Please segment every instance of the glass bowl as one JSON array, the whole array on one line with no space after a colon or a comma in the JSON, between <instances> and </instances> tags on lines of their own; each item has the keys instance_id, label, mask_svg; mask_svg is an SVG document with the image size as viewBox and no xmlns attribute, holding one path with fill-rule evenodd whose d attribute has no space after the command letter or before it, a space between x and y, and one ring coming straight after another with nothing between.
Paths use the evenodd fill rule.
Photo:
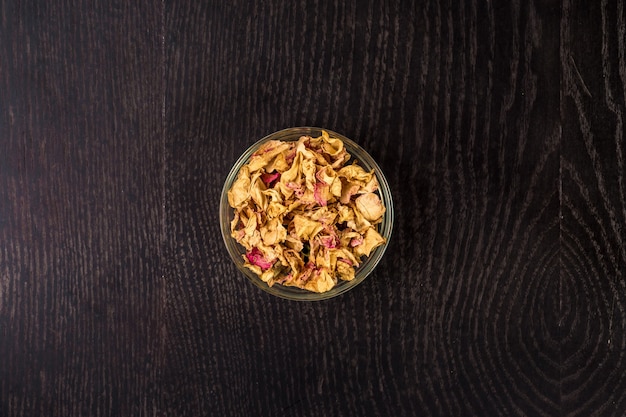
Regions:
<instances>
[{"instance_id":1,"label":"glass bowl","mask_svg":"<svg viewBox=\"0 0 626 417\"><path fill-rule=\"evenodd\" d=\"M276 296L291 300L312 301L328 299L346 292L355 287L368 277L381 259L388 245L391 236L394 218L392 199L388 183L381 169L369 154L353 141L342 135L328 129L313 127L296 127L282 130L271 134L258 141L247 149L238 159L227 176L222 190L220 202L220 220L222 237L230 256L237 267L253 284L265 291ZM317 293L295 287L287 286L275 283L271 288L253 272L244 266L245 248L238 243L230 234L230 224L234 216L234 210L229 206L227 193L236 179L239 171L249 160L252 155L261 145L270 140L291 141L296 141L303 135L319 137L323 129L331 136L342 140L347 151L351 156L347 163L357 160L359 165L368 172L373 170L379 183L378 195L386 209L382 221L378 226L378 232L386 239L385 243L378 247L366 258L361 258L362 263L355 271L355 278L350 281L339 280L335 287L325 293Z\"/></svg>"}]
</instances>

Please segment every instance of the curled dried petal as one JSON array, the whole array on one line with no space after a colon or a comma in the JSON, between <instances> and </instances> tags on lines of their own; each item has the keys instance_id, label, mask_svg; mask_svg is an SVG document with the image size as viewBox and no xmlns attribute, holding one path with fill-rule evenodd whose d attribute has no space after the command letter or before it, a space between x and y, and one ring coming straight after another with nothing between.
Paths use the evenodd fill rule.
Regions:
<instances>
[{"instance_id":1,"label":"curled dried petal","mask_svg":"<svg viewBox=\"0 0 626 417\"><path fill-rule=\"evenodd\" d=\"M231 188L228 192L228 197L229 205L234 208L240 208L245 203L248 198L250 194L250 173L248 167L244 166L239 172L236 180L233 184Z\"/></svg>"},{"instance_id":2,"label":"curled dried petal","mask_svg":"<svg viewBox=\"0 0 626 417\"><path fill-rule=\"evenodd\" d=\"M297 184L300 182L301 174L302 153L297 153L289 169L281 174L280 183L285 184L292 183Z\"/></svg>"},{"instance_id":3,"label":"curled dried petal","mask_svg":"<svg viewBox=\"0 0 626 417\"><path fill-rule=\"evenodd\" d=\"M325 166L317 171L316 176L317 180L319 181L325 185L329 185L333 183L333 182L337 176L336 172L329 166Z\"/></svg>"},{"instance_id":4,"label":"curled dried petal","mask_svg":"<svg viewBox=\"0 0 626 417\"><path fill-rule=\"evenodd\" d=\"M326 268L321 268L321 269L314 271L314 279L309 280L305 285L304 288L311 291L319 293L327 292L334 287L336 283L333 278L329 272Z\"/></svg>"},{"instance_id":5,"label":"curled dried petal","mask_svg":"<svg viewBox=\"0 0 626 417\"><path fill-rule=\"evenodd\" d=\"M372 193L363 194L356 198L355 203L356 209L360 211L364 218L370 221L375 221L379 219L385 212L385 208L382 204L381 200L376 194Z\"/></svg>"},{"instance_id":6,"label":"curled dried petal","mask_svg":"<svg viewBox=\"0 0 626 417\"><path fill-rule=\"evenodd\" d=\"M316 182L314 188L314 198L317 203L321 206L326 206L329 199L333 196L329 194L329 187L321 182Z\"/></svg>"},{"instance_id":7,"label":"curled dried petal","mask_svg":"<svg viewBox=\"0 0 626 417\"><path fill-rule=\"evenodd\" d=\"M263 242L266 246L270 246L275 245L281 243L285 240L287 236L287 232L285 228L277 218L272 218L261 230L261 237Z\"/></svg>"},{"instance_id":8,"label":"curled dried petal","mask_svg":"<svg viewBox=\"0 0 626 417\"><path fill-rule=\"evenodd\" d=\"M273 172L283 172L288 169L290 165L290 161L288 161L288 155L286 150L278 155L265 166L265 170L270 173Z\"/></svg>"},{"instance_id":9,"label":"curled dried petal","mask_svg":"<svg viewBox=\"0 0 626 417\"><path fill-rule=\"evenodd\" d=\"M339 243L336 236L332 235L326 235L328 236L324 236L320 237L320 241L321 245L327 248L335 248L337 247Z\"/></svg>"},{"instance_id":10,"label":"curled dried petal","mask_svg":"<svg viewBox=\"0 0 626 417\"><path fill-rule=\"evenodd\" d=\"M342 179L341 182L342 186L341 191L340 202L343 204L348 204L350 201L353 195L357 194L361 187L358 183L352 183L345 179Z\"/></svg>"},{"instance_id":11,"label":"curled dried petal","mask_svg":"<svg viewBox=\"0 0 626 417\"><path fill-rule=\"evenodd\" d=\"M355 183L359 184L360 186L364 186L370 182L373 176L373 172L367 172L360 166L356 164L352 164L344 167L339 170L338 173L339 176L345 178L348 182Z\"/></svg>"},{"instance_id":12,"label":"curled dried petal","mask_svg":"<svg viewBox=\"0 0 626 417\"><path fill-rule=\"evenodd\" d=\"M273 173L265 173L261 175L261 178L263 182L266 186L267 187L271 188L280 177L280 173L279 172L275 172Z\"/></svg>"},{"instance_id":13,"label":"curled dried petal","mask_svg":"<svg viewBox=\"0 0 626 417\"><path fill-rule=\"evenodd\" d=\"M271 140L262 145L252 156L248 165L251 173L265 167L274 160L276 156L288 150L291 145L285 142L275 140Z\"/></svg>"},{"instance_id":14,"label":"curled dried petal","mask_svg":"<svg viewBox=\"0 0 626 417\"><path fill-rule=\"evenodd\" d=\"M310 240L314 237L323 229L323 225L316 221L311 220L305 217L300 215L295 215L293 221L295 232L297 237L305 241Z\"/></svg>"},{"instance_id":15,"label":"curled dried petal","mask_svg":"<svg viewBox=\"0 0 626 417\"><path fill-rule=\"evenodd\" d=\"M246 254L247 259L250 264L255 265L259 267L264 271L270 268L273 264L273 263L264 258L260 250L254 247L251 251Z\"/></svg>"},{"instance_id":16,"label":"curled dried petal","mask_svg":"<svg viewBox=\"0 0 626 417\"><path fill-rule=\"evenodd\" d=\"M360 256L370 256L371 252L377 247L385 243L385 239L375 230L373 228L369 228L365 234L363 241L360 245L356 246L354 251L355 255Z\"/></svg>"},{"instance_id":17,"label":"curled dried petal","mask_svg":"<svg viewBox=\"0 0 626 417\"><path fill-rule=\"evenodd\" d=\"M338 155L342 152L344 148L343 143L340 139L334 138L330 138L326 131L322 131L322 142L321 147L324 152L332 157L336 157Z\"/></svg>"},{"instance_id":18,"label":"curled dried petal","mask_svg":"<svg viewBox=\"0 0 626 417\"><path fill-rule=\"evenodd\" d=\"M250 191L250 196L259 209L263 211L267 209L267 200L265 194L262 192L267 189L261 178L261 173L255 173L251 180Z\"/></svg>"},{"instance_id":19,"label":"curled dried petal","mask_svg":"<svg viewBox=\"0 0 626 417\"><path fill-rule=\"evenodd\" d=\"M355 270L349 261L344 259L339 259L336 268L339 278L345 281L350 281L354 279L355 275Z\"/></svg>"}]
</instances>

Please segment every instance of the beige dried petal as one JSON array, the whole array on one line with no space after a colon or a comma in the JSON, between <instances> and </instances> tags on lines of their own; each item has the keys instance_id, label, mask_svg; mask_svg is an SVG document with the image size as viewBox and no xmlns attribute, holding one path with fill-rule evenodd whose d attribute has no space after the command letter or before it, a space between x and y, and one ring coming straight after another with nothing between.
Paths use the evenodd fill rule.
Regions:
<instances>
[{"instance_id":1,"label":"beige dried petal","mask_svg":"<svg viewBox=\"0 0 626 417\"><path fill-rule=\"evenodd\" d=\"M257 218L256 216L253 216L249 217L245 225L244 231L246 236L252 236L256 230L257 226Z\"/></svg>"},{"instance_id":2,"label":"beige dried petal","mask_svg":"<svg viewBox=\"0 0 626 417\"><path fill-rule=\"evenodd\" d=\"M287 232L285 228L278 219L275 218L270 220L261 228L260 233L264 244L268 246L276 245L285 241L287 236Z\"/></svg>"},{"instance_id":3,"label":"beige dried petal","mask_svg":"<svg viewBox=\"0 0 626 417\"><path fill-rule=\"evenodd\" d=\"M311 190L307 188L305 188L303 194L299 198L299 202L302 204L311 206L315 204L317 202L315 196L314 190Z\"/></svg>"},{"instance_id":4,"label":"beige dried petal","mask_svg":"<svg viewBox=\"0 0 626 417\"><path fill-rule=\"evenodd\" d=\"M314 152L315 160L315 162L319 168L320 167L330 166L328 161L325 156L317 152Z\"/></svg>"},{"instance_id":5,"label":"beige dried petal","mask_svg":"<svg viewBox=\"0 0 626 417\"><path fill-rule=\"evenodd\" d=\"M372 175L370 181L365 184L360 191L361 192L365 193L369 193L377 191L379 188L378 180L377 180L376 176Z\"/></svg>"},{"instance_id":6,"label":"beige dried petal","mask_svg":"<svg viewBox=\"0 0 626 417\"><path fill-rule=\"evenodd\" d=\"M363 194L356 198L355 202L355 206L357 210L361 212L364 218L370 221L375 221L379 219L385 212L385 208L382 203L378 195L373 193L367 193Z\"/></svg>"},{"instance_id":7,"label":"beige dried petal","mask_svg":"<svg viewBox=\"0 0 626 417\"><path fill-rule=\"evenodd\" d=\"M270 202L277 202L282 203L284 198L280 191L281 190L279 190L275 188L269 188L263 191L263 192Z\"/></svg>"},{"instance_id":8,"label":"beige dried petal","mask_svg":"<svg viewBox=\"0 0 626 417\"><path fill-rule=\"evenodd\" d=\"M290 203L289 204L287 207L287 213L289 213L296 210L299 210L302 205L302 202L300 201L294 201Z\"/></svg>"},{"instance_id":9,"label":"beige dried petal","mask_svg":"<svg viewBox=\"0 0 626 417\"><path fill-rule=\"evenodd\" d=\"M331 209L327 206L325 206L313 211L309 214L309 218L313 220L317 221L323 224L328 225L334 224L337 216L337 210Z\"/></svg>"},{"instance_id":10,"label":"beige dried petal","mask_svg":"<svg viewBox=\"0 0 626 417\"><path fill-rule=\"evenodd\" d=\"M299 188L299 185L290 182L288 183L284 183L279 181L274 188L279 191L283 197L282 199L286 202L289 200L294 198L295 191Z\"/></svg>"},{"instance_id":11,"label":"beige dried petal","mask_svg":"<svg viewBox=\"0 0 626 417\"><path fill-rule=\"evenodd\" d=\"M350 183L357 183L362 186L364 186L371 181L372 175L373 177L373 172L366 172L361 166L354 164L341 168L338 172L338 176L346 178Z\"/></svg>"},{"instance_id":12,"label":"beige dried petal","mask_svg":"<svg viewBox=\"0 0 626 417\"><path fill-rule=\"evenodd\" d=\"M253 155L248 164L251 173L259 170L267 165L274 160L276 156L288 150L291 145L289 143L275 140L264 143Z\"/></svg>"},{"instance_id":13,"label":"beige dried petal","mask_svg":"<svg viewBox=\"0 0 626 417\"><path fill-rule=\"evenodd\" d=\"M309 142L311 138L307 136L302 136L296 144L296 153L302 155L303 160L308 159L315 159L315 157L314 152L307 148L307 142Z\"/></svg>"},{"instance_id":14,"label":"beige dried petal","mask_svg":"<svg viewBox=\"0 0 626 417\"><path fill-rule=\"evenodd\" d=\"M300 251L303 249L301 247L299 250L295 250L291 249L285 251L284 254L286 260L289 265L294 273L299 273L304 267L304 263L301 257Z\"/></svg>"},{"instance_id":15,"label":"beige dried petal","mask_svg":"<svg viewBox=\"0 0 626 417\"><path fill-rule=\"evenodd\" d=\"M337 210L338 215L337 222L338 223L342 223L353 222L354 220L354 213L352 209L348 206L342 205L338 205Z\"/></svg>"},{"instance_id":16,"label":"beige dried petal","mask_svg":"<svg viewBox=\"0 0 626 417\"><path fill-rule=\"evenodd\" d=\"M287 212L287 207L279 203L275 202L270 202L268 206L266 213L268 219L271 219L278 218L282 215Z\"/></svg>"},{"instance_id":17,"label":"beige dried petal","mask_svg":"<svg viewBox=\"0 0 626 417\"><path fill-rule=\"evenodd\" d=\"M359 233L351 229L348 229L341 232L339 237L340 241L340 246L344 248L350 248L355 246L354 242L362 241L362 235Z\"/></svg>"},{"instance_id":18,"label":"beige dried petal","mask_svg":"<svg viewBox=\"0 0 626 417\"><path fill-rule=\"evenodd\" d=\"M337 258L347 260L354 267L358 266L360 265L360 261L351 250L346 247L342 248L339 248L336 253Z\"/></svg>"},{"instance_id":19,"label":"beige dried petal","mask_svg":"<svg viewBox=\"0 0 626 417\"><path fill-rule=\"evenodd\" d=\"M335 169L340 168L349 160L351 156L346 152L345 147L344 149L340 154L336 156L336 159L332 162L331 166Z\"/></svg>"},{"instance_id":20,"label":"beige dried petal","mask_svg":"<svg viewBox=\"0 0 626 417\"><path fill-rule=\"evenodd\" d=\"M340 139L334 138L330 138L326 131L322 131L322 140L321 147L323 151L332 157L334 157L338 155L342 152L344 148L343 143Z\"/></svg>"},{"instance_id":21,"label":"beige dried petal","mask_svg":"<svg viewBox=\"0 0 626 417\"><path fill-rule=\"evenodd\" d=\"M305 185L309 190L314 191L315 188L315 184L317 181L315 176L316 172L316 166L313 160L307 159L302 161L301 169L303 174L305 178Z\"/></svg>"},{"instance_id":22,"label":"beige dried petal","mask_svg":"<svg viewBox=\"0 0 626 417\"><path fill-rule=\"evenodd\" d=\"M353 195L357 194L361 187L358 183L353 183L345 179L341 179L342 186L341 193L340 202L343 204L348 204Z\"/></svg>"},{"instance_id":23,"label":"beige dried petal","mask_svg":"<svg viewBox=\"0 0 626 417\"><path fill-rule=\"evenodd\" d=\"M267 200L265 194L262 192L266 190L265 185L260 177L262 173L258 172L259 173L254 174L251 180L250 191L250 196L260 210L267 210Z\"/></svg>"},{"instance_id":24,"label":"beige dried petal","mask_svg":"<svg viewBox=\"0 0 626 417\"><path fill-rule=\"evenodd\" d=\"M355 247L354 250L355 255L359 257L362 256L370 256L371 252L377 247L385 243L385 239L373 228L369 228L366 233L365 232L363 243Z\"/></svg>"},{"instance_id":25,"label":"beige dried petal","mask_svg":"<svg viewBox=\"0 0 626 417\"><path fill-rule=\"evenodd\" d=\"M286 246L290 248L296 252L299 253L303 250L304 245L302 241L289 235L287 235L285 240L286 244Z\"/></svg>"},{"instance_id":26,"label":"beige dried petal","mask_svg":"<svg viewBox=\"0 0 626 417\"><path fill-rule=\"evenodd\" d=\"M330 187L331 194L335 197L340 198L342 194L342 183L340 178L339 177L335 177Z\"/></svg>"},{"instance_id":27,"label":"beige dried petal","mask_svg":"<svg viewBox=\"0 0 626 417\"><path fill-rule=\"evenodd\" d=\"M329 269L331 269L331 265L329 257L325 257L323 252L319 251L317 255L314 260L316 267L320 268L323 267Z\"/></svg>"},{"instance_id":28,"label":"beige dried petal","mask_svg":"<svg viewBox=\"0 0 626 417\"><path fill-rule=\"evenodd\" d=\"M320 168L316 174L316 178L321 182L326 185L331 185L337 177L337 174L331 166L325 166Z\"/></svg>"},{"instance_id":29,"label":"beige dried petal","mask_svg":"<svg viewBox=\"0 0 626 417\"><path fill-rule=\"evenodd\" d=\"M229 205L234 208L240 208L246 201L249 197L250 187L250 172L247 166L243 166L239 172L236 180L233 184L231 188L228 192L228 197Z\"/></svg>"},{"instance_id":30,"label":"beige dried petal","mask_svg":"<svg viewBox=\"0 0 626 417\"><path fill-rule=\"evenodd\" d=\"M347 263L343 261L339 260L336 265L336 271L339 278L345 281L350 281L354 279L355 275L355 271L354 267Z\"/></svg>"},{"instance_id":31,"label":"beige dried petal","mask_svg":"<svg viewBox=\"0 0 626 417\"><path fill-rule=\"evenodd\" d=\"M290 183L298 184L300 183L301 173L302 154L298 153L295 157L290 168L286 171L281 174L280 183L286 186Z\"/></svg>"},{"instance_id":32,"label":"beige dried petal","mask_svg":"<svg viewBox=\"0 0 626 417\"><path fill-rule=\"evenodd\" d=\"M271 287L273 283L273 279L275 276L275 272L276 272L272 267L272 269L268 269L268 270L263 272L260 277L263 281L267 282L270 287Z\"/></svg>"},{"instance_id":33,"label":"beige dried petal","mask_svg":"<svg viewBox=\"0 0 626 417\"><path fill-rule=\"evenodd\" d=\"M368 229L372 227L372 224L365 218L361 212L357 210L353 210L354 216L354 220L348 221L346 223L347 226L358 232L363 233Z\"/></svg>"},{"instance_id":34,"label":"beige dried petal","mask_svg":"<svg viewBox=\"0 0 626 417\"><path fill-rule=\"evenodd\" d=\"M286 153L289 151L286 151L279 154L265 166L265 171L269 173L277 171L278 172L283 172L287 170L290 166L286 159Z\"/></svg>"},{"instance_id":35,"label":"beige dried petal","mask_svg":"<svg viewBox=\"0 0 626 417\"><path fill-rule=\"evenodd\" d=\"M278 259L283 259L283 249L281 244L265 245L262 239L257 246L257 247L262 253L265 259L269 262L274 262ZM280 239L280 231L279 233L279 241Z\"/></svg>"},{"instance_id":36,"label":"beige dried petal","mask_svg":"<svg viewBox=\"0 0 626 417\"><path fill-rule=\"evenodd\" d=\"M321 270L317 271L316 276L311 279L305 284L304 288L310 291L313 291L319 293L327 292L335 286L335 282L332 277L326 269L322 268Z\"/></svg>"},{"instance_id":37,"label":"beige dried petal","mask_svg":"<svg viewBox=\"0 0 626 417\"><path fill-rule=\"evenodd\" d=\"M297 237L305 241L310 240L318 233L323 229L323 225L316 221L311 220L305 217L300 215L295 215L293 221L295 232Z\"/></svg>"}]
</instances>

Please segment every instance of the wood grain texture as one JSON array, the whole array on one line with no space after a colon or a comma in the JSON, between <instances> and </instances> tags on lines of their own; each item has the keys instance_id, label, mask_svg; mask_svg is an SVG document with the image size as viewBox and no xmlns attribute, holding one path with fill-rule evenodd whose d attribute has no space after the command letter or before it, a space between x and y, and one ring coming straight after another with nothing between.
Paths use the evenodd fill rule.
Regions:
<instances>
[{"instance_id":1,"label":"wood grain texture","mask_svg":"<svg viewBox=\"0 0 626 417\"><path fill-rule=\"evenodd\" d=\"M563 414L585 416L593 415L618 416L626 414L626 248L626 180L624 130L626 79L625 39L626 17L623 2L604 1L592 3L565 1L563 7L561 60L563 64L563 93L561 107L563 130L561 165L562 192L561 265L562 297L562 361L561 365Z\"/></svg>"},{"instance_id":2,"label":"wood grain texture","mask_svg":"<svg viewBox=\"0 0 626 417\"><path fill-rule=\"evenodd\" d=\"M161 288L159 284L163 188L162 87L160 22L162 13L147 2L72 2L4 1L0 3L0 353L0 416L80 416L147 415L155 409L156 362L160 341Z\"/></svg>"},{"instance_id":3,"label":"wood grain texture","mask_svg":"<svg viewBox=\"0 0 626 417\"><path fill-rule=\"evenodd\" d=\"M626 414L626 290L624 126L626 83L624 6L620 2L432 0L249 2L126 1L0 1L0 416L572 416L618 416ZM390 249L372 276L353 291L318 304L291 302L270 296L248 283L229 260L219 232L218 202L223 182L234 161L255 140L278 129L313 124L340 132L360 143L380 164L392 188L396 217Z\"/></svg>"}]
</instances>

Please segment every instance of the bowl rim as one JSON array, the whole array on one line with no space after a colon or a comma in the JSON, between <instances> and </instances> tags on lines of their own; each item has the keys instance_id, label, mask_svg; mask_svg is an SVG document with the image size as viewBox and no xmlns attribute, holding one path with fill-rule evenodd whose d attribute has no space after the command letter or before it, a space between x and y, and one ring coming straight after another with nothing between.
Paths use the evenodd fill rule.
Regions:
<instances>
[{"instance_id":1,"label":"bowl rim","mask_svg":"<svg viewBox=\"0 0 626 417\"><path fill-rule=\"evenodd\" d=\"M355 142L341 134L326 128L307 126L301 126L282 129L266 135L249 146L240 156L232 166L224 182L220 196L220 229L224 243L231 259L239 271L249 279L255 286L268 293L284 299L299 301L317 301L326 300L341 295L359 285L371 274L382 258L389 244L393 229L394 217L393 202L390 188L386 178L381 168L371 155ZM242 166L246 163L259 146L270 140L283 140L296 141L302 135L320 134L325 130L330 136L341 139L347 147L353 161L358 161L360 165L374 171L379 184L378 193L386 209L383 222L379 223L379 233L387 240L384 244L376 248L361 264L356 271L355 278L350 281L341 281L330 290L323 293L317 293L299 288L275 284L271 287L254 273L243 265L243 260L235 254L236 248L241 246L230 234L230 222L232 218L232 209L228 203L227 193ZM237 255L242 256L238 251Z\"/></svg>"}]
</instances>

